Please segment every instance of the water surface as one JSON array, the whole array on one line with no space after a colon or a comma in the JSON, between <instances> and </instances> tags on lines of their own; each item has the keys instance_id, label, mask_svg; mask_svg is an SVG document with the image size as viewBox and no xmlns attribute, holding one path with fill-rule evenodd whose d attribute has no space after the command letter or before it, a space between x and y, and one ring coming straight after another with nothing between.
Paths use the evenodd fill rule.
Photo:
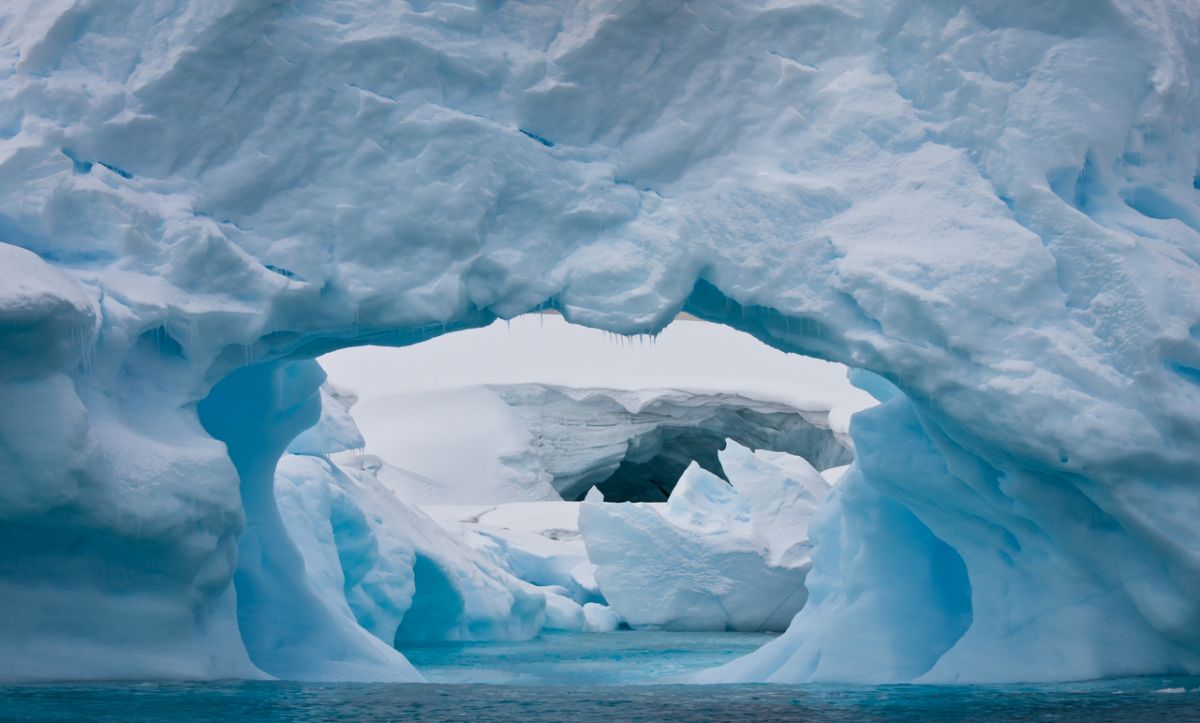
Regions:
<instances>
[{"instance_id":1,"label":"water surface","mask_svg":"<svg viewBox=\"0 0 1200 723\"><path fill-rule=\"evenodd\" d=\"M602 721L992 721L1200 721L1200 679L1156 678L1058 686L978 687L887 686L854 688L815 686L545 686L413 684L341 685L269 682L72 685L27 686L0 688L0 719L8 721L204 721L227 720L272 721ZM1161 693L1156 690L1184 687L1184 693Z\"/></svg>"},{"instance_id":2,"label":"water surface","mask_svg":"<svg viewBox=\"0 0 1200 723\"><path fill-rule=\"evenodd\" d=\"M1200 721L1200 677L1152 677L1051 685L989 686L794 686L760 685L700 686L670 682L691 671L717 664L749 651L770 638L757 634L622 633L548 635L531 642L436 646L406 651L432 682L428 684L316 684L259 681L54 684L0 687L0 721L215 721L219 720L280 721L575 721L891 721Z\"/></svg>"},{"instance_id":3,"label":"water surface","mask_svg":"<svg viewBox=\"0 0 1200 723\"><path fill-rule=\"evenodd\" d=\"M533 685L606 685L680 682L680 678L688 673L714 667L749 653L774 638L774 634L707 632L616 631L611 633L546 633L531 641L487 643L469 643L406 648L403 652L431 683L479 683Z\"/></svg>"}]
</instances>

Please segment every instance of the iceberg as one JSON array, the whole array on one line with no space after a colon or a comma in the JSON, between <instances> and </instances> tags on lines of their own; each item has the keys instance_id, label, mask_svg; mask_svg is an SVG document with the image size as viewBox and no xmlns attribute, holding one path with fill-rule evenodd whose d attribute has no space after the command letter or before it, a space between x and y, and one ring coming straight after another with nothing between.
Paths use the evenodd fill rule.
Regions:
<instances>
[{"instance_id":1,"label":"iceberg","mask_svg":"<svg viewBox=\"0 0 1200 723\"><path fill-rule=\"evenodd\" d=\"M394 647L395 633L406 612L414 607L414 552L411 548L389 549L383 555L362 510L335 480L336 473L328 462L317 456L284 454L276 470L275 494L281 519L302 563L304 588L317 602L322 614L313 618L336 630L331 637L343 647L322 652L317 663L303 668L298 665L315 657L297 651L297 645L314 646L312 623L292 616L273 605L262 612L264 619L255 621L260 628L276 627L272 637L246 640L254 664L275 677L305 680L420 680L420 676Z\"/></svg>"},{"instance_id":2,"label":"iceberg","mask_svg":"<svg viewBox=\"0 0 1200 723\"><path fill-rule=\"evenodd\" d=\"M1000 682L1200 671L1200 143L1200 9L1193 0L1066 2L714 2L681 4L588 2L274 4L241 0L84 4L13 0L0 8L0 610L0 679L254 678L272 673L342 678L413 673L315 593L275 501L275 470L289 443L319 419L321 374L311 359L356 344L407 346L534 310L557 309L567 321L625 335L656 334L681 312L747 332L779 349L863 369L890 398L850 422L856 460L812 522L809 601L783 637L713 676L722 680Z\"/></svg>"},{"instance_id":3,"label":"iceberg","mask_svg":"<svg viewBox=\"0 0 1200 723\"><path fill-rule=\"evenodd\" d=\"M342 469L328 455L362 446L363 442L349 410L357 399L324 383L321 388L322 413L318 422L295 439L276 467L275 496L288 536L302 555L309 585L332 609L391 648L403 649L406 645L458 641L524 640L532 637L561 617L555 596L544 593L452 535L424 513L404 503L373 475L354 468Z\"/></svg>"},{"instance_id":4,"label":"iceberg","mask_svg":"<svg viewBox=\"0 0 1200 723\"><path fill-rule=\"evenodd\" d=\"M392 658L411 646L456 642L521 641L550 630L602 632L617 628L621 619L604 604L578 534L576 503L515 503L498 506L410 506L378 477L379 469L337 465L329 455L362 447L363 442L350 411L357 398L326 383L321 386L322 414L318 422L295 439L276 467L275 496L288 535L304 560L307 584L331 611L385 643ZM301 673L271 666L272 674L295 678ZM250 651L258 666L268 668L261 654Z\"/></svg>"},{"instance_id":5,"label":"iceberg","mask_svg":"<svg viewBox=\"0 0 1200 723\"><path fill-rule=\"evenodd\" d=\"M405 501L425 505L483 503L577 501L596 488L610 501L664 501L677 479L692 461L723 477L718 454L728 437L764 449L803 456L824 469L846 465L854 457L849 436L831 427L841 409L798 409L783 403L745 397L739 394L673 389L620 390L532 384L454 388L386 399L394 406L387 426L408 428L425 422L444 434L431 445L438 450L438 459L425 459L422 465L432 476L397 467L378 455L366 454L338 457L338 463L370 471ZM447 408L456 413L453 421L438 422L423 416L433 406L445 418ZM400 450L390 448L389 459Z\"/></svg>"},{"instance_id":6,"label":"iceberg","mask_svg":"<svg viewBox=\"0 0 1200 723\"><path fill-rule=\"evenodd\" d=\"M431 516L450 533L489 556L497 564L522 580L544 588L552 588L579 605L605 602L594 579L594 568L589 561L578 526L579 502L556 501L552 502L518 502L499 505L422 505L420 509Z\"/></svg>"},{"instance_id":7,"label":"iceberg","mask_svg":"<svg viewBox=\"0 0 1200 723\"><path fill-rule=\"evenodd\" d=\"M559 315L541 314L444 336L411 348L348 348L320 358L331 379L359 396L353 415L367 440L361 460L339 455L338 463L376 468L379 478L409 504L501 504L518 501L578 500L590 488L600 484L610 500L665 500L674 482L693 459L721 475L716 453L728 436L759 449L769 448L804 456L822 468L849 462L853 452L847 424L852 413L877 402L847 380L845 366L780 352L728 327L691 320L671 325L652 340L624 341L592 329L569 325Z\"/></svg>"},{"instance_id":8,"label":"iceberg","mask_svg":"<svg viewBox=\"0 0 1200 723\"><path fill-rule=\"evenodd\" d=\"M370 479L347 474L321 456L288 454L280 461L276 482L276 495L289 536L301 552L310 584L349 611L356 623L390 646L447 641L531 639L542 629L543 595L441 529L433 520L403 503Z\"/></svg>"},{"instance_id":9,"label":"iceberg","mask_svg":"<svg viewBox=\"0 0 1200 723\"><path fill-rule=\"evenodd\" d=\"M828 486L818 472L799 458L766 460L731 441L719 455L732 482L724 480L694 464L688 467L665 504L585 502L580 506L579 527L601 591L616 613L635 628L692 630L783 631L809 597L804 582L810 567L807 521L828 493Z\"/></svg>"},{"instance_id":10,"label":"iceberg","mask_svg":"<svg viewBox=\"0 0 1200 723\"><path fill-rule=\"evenodd\" d=\"M853 457L851 443L830 429L829 410L806 410L730 394L718 394L681 390L649 390L623 391L530 384L490 388L516 412L531 441L525 448L504 458L509 467L535 468L565 500L578 500L595 487L610 501L663 501L670 495L674 482L693 461L715 474L725 476L717 455L729 438L760 448L802 456L823 469L847 464Z\"/></svg>"}]
</instances>

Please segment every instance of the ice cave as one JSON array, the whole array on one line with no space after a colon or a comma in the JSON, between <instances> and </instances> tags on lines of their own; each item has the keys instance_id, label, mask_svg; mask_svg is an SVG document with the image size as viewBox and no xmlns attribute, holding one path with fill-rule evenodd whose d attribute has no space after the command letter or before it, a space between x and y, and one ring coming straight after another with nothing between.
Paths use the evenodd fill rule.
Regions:
<instances>
[{"instance_id":1,"label":"ice cave","mask_svg":"<svg viewBox=\"0 0 1200 723\"><path fill-rule=\"evenodd\" d=\"M1128 679L1172 705L1200 706L1200 297L1200 5L1192 0L751 0L408 0L12 0L0 7L0 698L43 695L26 684L68 681L196 681L418 682L431 643L512 640L560 652L543 630L573 631L613 645L638 632L738 630L757 642L677 680L733 702L741 684L958 687ZM532 335L533 323L565 340L592 333L611 349L651 347L675 333L683 350L665 366L570 340L536 378L505 375L503 353L470 335ZM786 376L739 361L710 373L745 344L811 371ZM410 353L423 365L370 371L364 348ZM530 340L512 359L550 358ZM689 378L687 359L711 364Z\"/></svg>"}]
</instances>

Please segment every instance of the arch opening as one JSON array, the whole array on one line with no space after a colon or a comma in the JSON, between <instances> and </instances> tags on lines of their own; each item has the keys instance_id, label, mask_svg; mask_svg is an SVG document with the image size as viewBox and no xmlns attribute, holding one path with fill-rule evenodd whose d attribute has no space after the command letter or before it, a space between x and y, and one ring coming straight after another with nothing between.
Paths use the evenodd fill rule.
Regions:
<instances>
[{"instance_id":1,"label":"arch opening","mask_svg":"<svg viewBox=\"0 0 1200 723\"><path fill-rule=\"evenodd\" d=\"M930 598L919 580L886 575L864 555L819 554L846 547L845 535L857 544L872 548L911 542L912 530L890 516L868 518L888 533L881 536L868 525L853 525L850 511L835 509L827 515L841 516L846 526L816 542L812 558L825 561L827 577L815 577L809 602L792 629L803 629L819 620L828 630L865 630L893 647L895 656L866 674L873 680L921 679L940 680L974 674L984 680L998 670L973 652L998 645L1008 650L1004 675L1027 675L1026 657L1013 640L1036 641L1042 622L1030 629L1016 615L987 606L987 601L1006 595L998 589L1010 584L1031 592L1049 575L1069 578L1073 582L1057 592L1074 600L1079 590L1105 590L1104 576L1082 577L1060 557L1052 573L1016 565L1017 556L1040 546L1042 558L1051 560L1060 543L1049 536L1030 535L1046 518L1037 510L998 514L995 505L982 497L997 486L998 469L973 453L972 437L965 429L947 425L936 398L911 399L898 385L902 380L894 374L879 376L860 370L857 383L879 397L900 403L914 424L890 417L884 426L896 434L875 437L888 454L911 441L929 450L930 468L918 475L910 458L901 458L895 469L905 470L897 476L872 471L857 482L872 499L890 501L905 509L944 547L915 545L911 554L932 569L959 569L945 560L961 560L967 575L941 574L942 597ZM776 348L840 358L854 357L853 344L818 322L785 316L767 307L744 306L725 297L715 286L700 282L684 307L697 317L750 333ZM799 678L839 680L854 675L859 662L838 653L855 647L836 637L812 635L818 643L802 644L789 635L720 673L727 680L758 680L779 673ZM539 604L499 583L500 594L475 601L486 608L486 599L500 599L508 609L541 610L540 622L519 619L505 634L520 636L552 619L562 626L592 624L581 609L576 579L560 584L568 603L553 609L544 601ZM363 651L386 658L396 652L388 641L383 652L376 645L378 634L347 648L342 631L327 637L336 654L308 652L300 673L318 677L329 675L328 659L351 661L344 669L362 669ZM1089 606L1088 614L1121 616L1130 626L1110 635L1158 639L1127 597L1117 592L1105 606ZM286 335L273 335L265 343L274 348L277 369L296 363L297 350L346 346L350 342L333 335L315 344ZM908 592L902 606L851 604L845 589L892 584ZM915 639L899 633L907 616L928 613L930 605L943 605L944 614L932 616L942 634ZM363 586L368 603L388 610L396 626L413 599L401 595L381 601ZM441 336L436 330L425 327L418 331L381 335L370 333L365 338L414 339ZM365 629L352 613L334 629L350 621L356 636ZM342 607L349 596L344 595L325 606ZM1050 679L1059 674L1046 668L1035 673ZM791 652L781 664L780 645ZM373 658L366 668L382 663Z\"/></svg>"},{"instance_id":2,"label":"arch opening","mask_svg":"<svg viewBox=\"0 0 1200 723\"><path fill-rule=\"evenodd\" d=\"M365 568L400 549L384 540L365 542L358 529L347 535L345 517L333 509L381 478L359 441L342 439L331 445L326 417L338 400L313 363L281 360L242 368L224 378L198 408L207 432L226 443L242 481L247 527L243 536L237 578L239 622L252 660L269 673L291 677L306 675L304 659L327 658L350 620L396 649L438 640L527 637L533 629L583 629L625 624L620 620L597 623L592 620L606 601L595 585L551 568L562 561L543 559L503 535L490 534L505 563L491 588L465 591L455 577L484 566L479 559L451 562L410 543L407 560L387 571L411 578L388 592L386 575ZM543 425L526 436L562 457L566 436L585 441L596 432L586 422L606 413L619 416L625 427L617 455L603 448L597 458L570 470L540 470L554 499L581 500L592 487L614 501L641 500L664 502L692 462L728 486L730 480L718 456L730 441L752 447L802 453L823 469L841 466L853 459L844 429L839 434L830 429L828 410L801 409L777 400L755 399L744 390L660 390L630 406L628 395L647 394L647 389L574 388L528 383L482 385L515 421L554 418L560 433L555 441ZM295 509L304 504L284 505L286 523L280 522L280 507L265 493L267 464L285 453L322 459L332 480L328 516L327 544L335 551L315 566L319 571L335 558L345 604L305 589L305 565L317 547L302 540L299 566L287 534L297 538ZM346 665L387 663L387 655L359 634L355 644L362 650L338 651ZM539 588L554 588L549 606L503 576L508 573ZM529 461L534 444L496 456L503 467ZM328 645L317 635L298 642L288 630L327 627ZM542 529L538 534L579 539L577 524L564 529ZM537 322L569 328L557 315ZM323 401L327 410L319 425L312 415ZM780 630L791 615L777 616L770 629ZM286 604L289 615L272 617L270 610ZM338 625L315 622L324 617L341 617ZM274 474L296 477L287 464ZM393 486L387 490L404 502L402 491ZM469 501L470 490L462 489L459 502ZM496 600L465 599L472 596L492 595ZM581 424L562 424L574 416ZM270 486L279 495L279 481Z\"/></svg>"}]
</instances>

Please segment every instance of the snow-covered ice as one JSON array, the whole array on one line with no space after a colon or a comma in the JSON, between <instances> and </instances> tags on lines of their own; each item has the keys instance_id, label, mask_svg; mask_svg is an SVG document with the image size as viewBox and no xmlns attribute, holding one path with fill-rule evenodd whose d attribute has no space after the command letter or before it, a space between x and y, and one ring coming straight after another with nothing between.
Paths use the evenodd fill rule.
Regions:
<instances>
[{"instance_id":1,"label":"snow-covered ice","mask_svg":"<svg viewBox=\"0 0 1200 723\"><path fill-rule=\"evenodd\" d=\"M538 501L479 506L473 505L422 505L421 509L449 531L487 554L517 577L535 585L557 588L565 596L580 604L603 601L579 531L578 519L579 503L563 501Z\"/></svg>"},{"instance_id":2,"label":"snow-covered ice","mask_svg":"<svg viewBox=\"0 0 1200 723\"><path fill-rule=\"evenodd\" d=\"M870 371L857 381L885 401L850 420L856 460L813 520L809 601L783 637L714 675L718 680L1000 682L1200 671L1200 124L1200 8L1194 0L775 2L636 3L617 0L405 5L379 0L273 4L240 0L86 3L13 0L0 7L0 606L0 678L13 679L254 677L285 668L307 677L352 678L373 644L314 592L275 502L275 466L295 437L318 420L321 375L311 359L347 345L407 345L551 306L572 322L623 334L657 333L681 310L749 333L772 346ZM391 678L413 675L393 658Z\"/></svg>"},{"instance_id":3,"label":"snow-covered ice","mask_svg":"<svg viewBox=\"0 0 1200 723\"><path fill-rule=\"evenodd\" d=\"M357 629L358 645L337 652L348 679L388 679L391 668L404 669L400 651L412 645L465 641L527 640L546 630L607 630L615 627L612 613L594 601L600 599L593 580L587 588L572 579L570 569L588 564L578 537L576 504L563 502L491 507L427 508L435 517L404 503L371 469L338 467L328 454L362 444L349 409L355 399L325 385L320 389L324 405L320 421L297 439L275 468L275 498L288 535L303 560L306 588L346 629ZM275 675L291 678L312 677L311 671L286 667L293 660L304 660L287 646L292 631L284 631L265 649L251 649L252 659ZM332 677L328 667L318 677ZM367 632L378 640L362 640Z\"/></svg>"},{"instance_id":4,"label":"snow-covered ice","mask_svg":"<svg viewBox=\"0 0 1200 723\"><path fill-rule=\"evenodd\" d=\"M766 460L731 441L720 457L732 484L695 465L686 470L665 504L585 502L580 508L579 525L600 589L616 613L633 627L679 630L783 631L808 599L804 581L810 567L807 521L829 490L821 476L801 459L787 460L777 454Z\"/></svg>"},{"instance_id":5,"label":"snow-covered ice","mask_svg":"<svg viewBox=\"0 0 1200 723\"><path fill-rule=\"evenodd\" d=\"M402 349L346 349L320 359L330 378L358 395L355 417L365 436L365 453L379 459L353 461L344 456L338 462L382 468L381 479L407 501L426 504L501 503L519 500L577 499L595 484L608 480L624 462L623 480L611 479L606 489L614 499L664 499L675 480L693 458L715 470L716 452L729 436L754 446L800 454L825 467L850 461L849 417L876 401L847 381L845 366L780 352L728 327L691 321L671 325L653 340L621 341L596 331L569 325L558 315L528 315Z\"/></svg>"},{"instance_id":6,"label":"snow-covered ice","mask_svg":"<svg viewBox=\"0 0 1200 723\"><path fill-rule=\"evenodd\" d=\"M391 447L384 458L373 454L343 454L338 463L371 471L403 500L418 504L501 503L517 500L580 500L589 490L598 489L609 501L664 501L679 475L693 461L722 475L718 454L728 437L761 448L804 456L823 468L843 466L853 458L848 436L831 430L831 418L843 408L806 410L731 394L668 389L620 390L526 384L505 386L470 387L421 393L422 404L411 405L412 398L389 397L393 409L387 428L422 428L419 438L430 441L416 457L423 473L398 467L386 460L411 460L403 451L413 445L411 438ZM422 426L425 410L436 407L432 417L445 420ZM801 376L794 383L798 388L813 383Z\"/></svg>"}]
</instances>

